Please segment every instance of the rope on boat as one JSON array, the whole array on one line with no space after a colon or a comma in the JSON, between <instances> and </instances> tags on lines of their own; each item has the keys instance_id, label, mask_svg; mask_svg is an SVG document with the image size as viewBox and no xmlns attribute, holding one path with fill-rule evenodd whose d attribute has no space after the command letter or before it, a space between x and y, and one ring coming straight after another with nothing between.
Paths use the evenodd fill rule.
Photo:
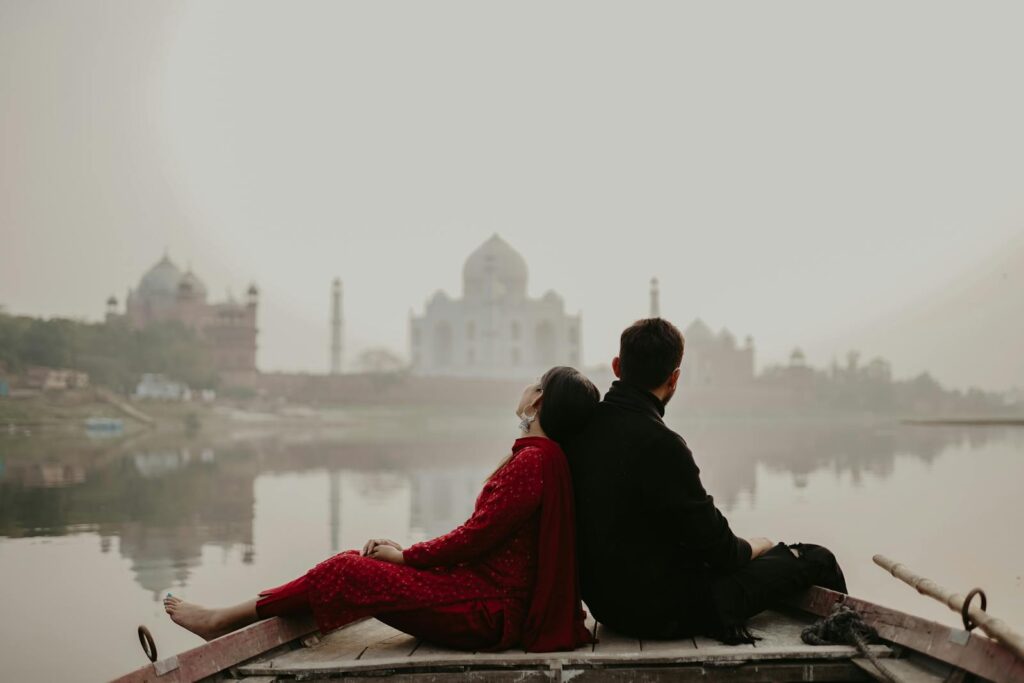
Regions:
<instances>
[{"instance_id":1,"label":"rope on boat","mask_svg":"<svg viewBox=\"0 0 1024 683\"><path fill-rule=\"evenodd\" d=\"M801 633L801 641L811 645L825 645L834 644L853 645L860 653L872 663L884 678L892 683L902 683L900 679L881 662L867 645L880 641L877 631L863 620L859 613L845 604L836 603L831 614L804 628Z\"/></svg>"}]
</instances>

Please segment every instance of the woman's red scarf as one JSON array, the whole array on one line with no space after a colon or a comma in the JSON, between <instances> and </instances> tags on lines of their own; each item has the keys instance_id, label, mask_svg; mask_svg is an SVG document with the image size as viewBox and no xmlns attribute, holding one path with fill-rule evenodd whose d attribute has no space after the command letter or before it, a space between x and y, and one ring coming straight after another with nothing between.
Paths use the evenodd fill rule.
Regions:
<instances>
[{"instance_id":1,"label":"woman's red scarf","mask_svg":"<svg viewBox=\"0 0 1024 683\"><path fill-rule=\"evenodd\" d=\"M533 436L516 439L512 449L513 453L527 446L538 447L544 452L542 475L543 482L536 579L523 630L522 643L527 652L542 652L575 649L581 645L596 642L585 625L586 613L582 608L576 560L575 535L575 517L572 480L565 455L558 443L546 437Z\"/></svg>"}]
</instances>

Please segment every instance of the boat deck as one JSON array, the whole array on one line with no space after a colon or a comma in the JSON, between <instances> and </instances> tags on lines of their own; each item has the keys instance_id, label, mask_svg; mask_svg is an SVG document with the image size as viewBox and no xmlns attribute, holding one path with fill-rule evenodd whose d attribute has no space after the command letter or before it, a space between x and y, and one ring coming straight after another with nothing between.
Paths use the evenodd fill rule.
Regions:
<instances>
[{"instance_id":1,"label":"boat deck","mask_svg":"<svg viewBox=\"0 0 1024 683\"><path fill-rule=\"evenodd\" d=\"M876 657L902 683L959 683L965 680L1017 683L1024 680L1024 660L1004 644L978 633L952 627L814 585L778 610L766 610L749 621L750 632L762 638L755 643L730 646L702 637L673 640L641 640L621 635L591 620L589 626L600 641L571 652L530 653L514 650L497 653L471 653L441 648L403 633L372 618L354 623L321 636L311 618L263 620L187 651L152 662L117 679L117 683L182 683L244 680L253 683L370 679L384 675L400 681L428 683L459 680L517 681L698 681L707 682L854 681L891 680L854 647L841 645L809 646L800 639L801 631L820 617L830 615L841 602L877 631L883 642L869 646L872 658Z\"/></svg>"},{"instance_id":2,"label":"boat deck","mask_svg":"<svg viewBox=\"0 0 1024 683\"><path fill-rule=\"evenodd\" d=\"M809 614L790 611L765 611L749 621L750 632L763 638L754 644L728 645L702 637L665 641L636 639L619 634L591 620L590 625L600 642L571 652L533 653L510 651L495 653L468 653L441 648L403 633L372 618L339 629L305 646L264 656L234 668L233 674L250 683L338 678L389 676L408 681L436 681L460 679L512 680L636 680L767 681L794 680L863 681L872 679L854 660L860 656L854 647L837 645L813 646L801 642L800 631L815 619ZM887 644L870 646L879 657L889 657L893 652Z\"/></svg>"}]
</instances>

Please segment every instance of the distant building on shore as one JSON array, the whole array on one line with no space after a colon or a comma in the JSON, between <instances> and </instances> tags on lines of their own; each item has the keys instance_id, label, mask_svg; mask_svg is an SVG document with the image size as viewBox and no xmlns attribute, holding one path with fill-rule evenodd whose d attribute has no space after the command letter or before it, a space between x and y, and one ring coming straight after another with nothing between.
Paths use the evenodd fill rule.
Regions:
<instances>
[{"instance_id":1,"label":"distant building on shore","mask_svg":"<svg viewBox=\"0 0 1024 683\"><path fill-rule=\"evenodd\" d=\"M173 380L161 374L155 373L144 373L136 387L134 394L134 398L143 399L174 401L186 401L191 399L192 393L190 389L185 383Z\"/></svg>"},{"instance_id":2,"label":"distant building on shore","mask_svg":"<svg viewBox=\"0 0 1024 683\"><path fill-rule=\"evenodd\" d=\"M716 335L700 318L695 318L683 332L684 340L684 353L679 380L681 385L692 388L736 388L749 386L755 383L755 355L753 339L749 334L741 347L731 332L724 328ZM660 287L658 278L652 277L650 281L649 298L649 318L660 317Z\"/></svg>"},{"instance_id":3,"label":"distant building on shore","mask_svg":"<svg viewBox=\"0 0 1024 683\"><path fill-rule=\"evenodd\" d=\"M81 371L65 368L55 368L39 366L29 366L24 373L24 383L27 388L42 390L55 390L80 389L89 386L89 375Z\"/></svg>"},{"instance_id":4,"label":"distant building on shore","mask_svg":"<svg viewBox=\"0 0 1024 683\"><path fill-rule=\"evenodd\" d=\"M410 314L410 352L412 373L423 375L520 379L539 375L556 364L579 366L581 355L581 316L566 314L563 298L551 289L537 299L527 296L527 265L522 256L498 235L494 234L468 257L464 264L462 298L455 299L440 289L429 299L421 316Z\"/></svg>"},{"instance_id":5,"label":"distant building on shore","mask_svg":"<svg viewBox=\"0 0 1024 683\"><path fill-rule=\"evenodd\" d=\"M685 346L684 359L681 367L680 380L682 385L692 387L738 387L753 384L755 380L754 346L752 337L747 336L742 346L738 345L732 333L723 328L717 335L698 317L684 331Z\"/></svg>"},{"instance_id":6,"label":"distant building on shore","mask_svg":"<svg viewBox=\"0 0 1024 683\"><path fill-rule=\"evenodd\" d=\"M223 302L211 303L207 301L207 290L203 282L189 269L183 272L165 254L162 259L146 272L135 289L128 292L124 314L118 313L118 301L112 295L107 301L107 319L123 316L134 329L142 329L155 322L176 319L196 332L214 368L222 372L256 372L258 290L254 284L249 286L244 303L230 297Z\"/></svg>"}]
</instances>

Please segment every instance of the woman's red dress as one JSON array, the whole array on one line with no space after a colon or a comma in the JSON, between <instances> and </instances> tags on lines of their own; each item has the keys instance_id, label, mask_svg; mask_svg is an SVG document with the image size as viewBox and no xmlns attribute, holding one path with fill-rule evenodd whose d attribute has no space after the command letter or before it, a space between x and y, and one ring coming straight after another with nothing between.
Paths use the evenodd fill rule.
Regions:
<instances>
[{"instance_id":1,"label":"woman's red dress","mask_svg":"<svg viewBox=\"0 0 1024 683\"><path fill-rule=\"evenodd\" d=\"M524 627L537 632L538 613L549 609L530 602L537 578L538 554L545 551L544 589L549 595L575 586L571 493L566 472L563 453L551 439L530 436L515 440L511 460L483 485L470 518L458 528L433 540L417 543L404 550L404 566L362 556L358 550L346 550L313 567L302 578L261 594L256 611L263 617L287 612L306 602L320 630L325 632L370 615L403 631L435 643L472 650L502 650L523 641ZM547 623L561 620L559 641L571 648L587 640L587 633L578 634L583 619L577 596L573 628L568 627L568 608ZM546 499L556 501L545 517L545 538L541 539L542 500L545 496L545 475L560 480L557 492L549 487ZM571 577L554 567L568 551ZM546 529L561 528L557 539ZM561 596L568 606L573 596Z\"/></svg>"}]
</instances>

